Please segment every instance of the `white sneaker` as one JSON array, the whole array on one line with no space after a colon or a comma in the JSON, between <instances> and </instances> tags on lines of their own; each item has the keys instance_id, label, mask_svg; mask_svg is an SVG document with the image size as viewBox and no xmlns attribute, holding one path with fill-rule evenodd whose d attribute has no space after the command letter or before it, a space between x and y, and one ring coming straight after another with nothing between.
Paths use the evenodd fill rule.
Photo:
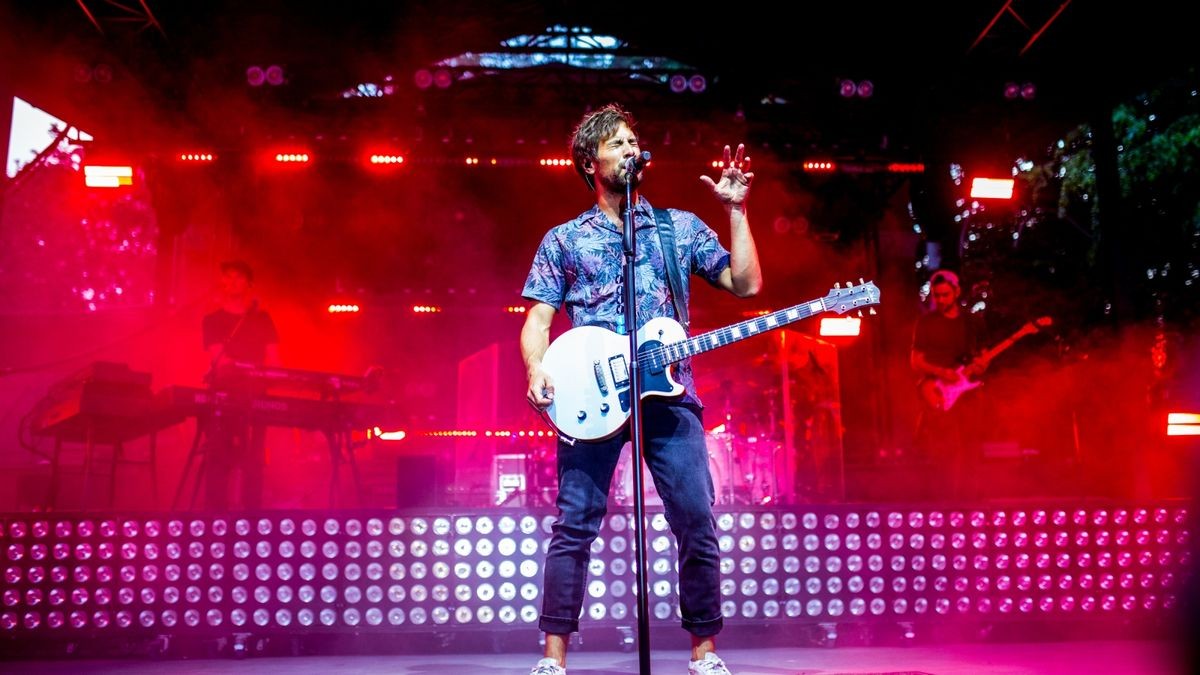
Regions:
<instances>
[{"instance_id":1,"label":"white sneaker","mask_svg":"<svg viewBox=\"0 0 1200 675\"><path fill-rule=\"evenodd\" d=\"M566 675L566 669L558 664L557 660L550 658L542 658L531 670L531 675ZM718 673L721 671L713 671Z\"/></svg>"},{"instance_id":2,"label":"white sneaker","mask_svg":"<svg viewBox=\"0 0 1200 675\"><path fill-rule=\"evenodd\" d=\"M722 660L714 652L710 652L705 655L704 659L696 661L690 661L688 671L689 675L732 675Z\"/></svg>"}]
</instances>

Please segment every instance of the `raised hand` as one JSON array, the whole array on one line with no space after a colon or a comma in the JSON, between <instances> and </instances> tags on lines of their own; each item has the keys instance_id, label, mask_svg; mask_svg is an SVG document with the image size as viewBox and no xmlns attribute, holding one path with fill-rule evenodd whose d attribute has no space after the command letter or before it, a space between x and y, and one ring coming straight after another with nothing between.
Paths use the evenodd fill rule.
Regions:
<instances>
[{"instance_id":1,"label":"raised hand","mask_svg":"<svg viewBox=\"0 0 1200 675\"><path fill-rule=\"evenodd\" d=\"M738 144L735 155L728 144L724 148L724 165L719 182L715 182L708 176L699 177L712 191L714 195L722 204L736 206L745 204L754 175L750 170L750 157L745 155L745 148L743 144Z\"/></svg>"}]
</instances>

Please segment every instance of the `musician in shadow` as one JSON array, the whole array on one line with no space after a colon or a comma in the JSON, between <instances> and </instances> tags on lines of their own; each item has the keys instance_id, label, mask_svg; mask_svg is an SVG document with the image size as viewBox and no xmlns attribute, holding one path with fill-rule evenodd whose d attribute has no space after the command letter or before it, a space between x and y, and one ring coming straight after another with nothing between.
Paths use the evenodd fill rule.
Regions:
<instances>
[{"instance_id":1,"label":"musician in shadow","mask_svg":"<svg viewBox=\"0 0 1200 675\"><path fill-rule=\"evenodd\" d=\"M259 509L262 503L265 461L265 426L252 423L248 413L248 403L254 396L262 394L261 385L242 375L248 368L279 365L277 329L269 313L261 308L252 293L254 276L252 268L245 262L236 260L222 263L220 282L222 298L220 307L203 317L202 326L203 342L210 361L208 383L225 404L216 406L210 417L199 422L204 425L206 504L209 509L223 510L233 506L245 509ZM230 500L231 493L240 497L235 503Z\"/></svg>"},{"instance_id":2,"label":"musician in shadow","mask_svg":"<svg viewBox=\"0 0 1200 675\"><path fill-rule=\"evenodd\" d=\"M967 312L960 305L961 288L957 274L948 270L939 270L930 278L931 311L919 317L915 325L910 360L911 366L918 378L920 408L914 441L915 458L925 465L923 497L930 499L970 499L977 496L977 478L982 440L981 394L978 390L967 390L955 399L964 383L979 378L989 365L986 359L976 356L984 342L984 325L977 315Z\"/></svg>"}]
</instances>

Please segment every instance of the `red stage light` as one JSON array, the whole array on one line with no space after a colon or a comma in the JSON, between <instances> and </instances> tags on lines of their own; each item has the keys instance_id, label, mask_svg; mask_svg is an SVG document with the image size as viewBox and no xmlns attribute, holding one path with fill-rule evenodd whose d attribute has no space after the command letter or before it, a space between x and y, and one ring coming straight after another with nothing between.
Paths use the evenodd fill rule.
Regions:
<instances>
[{"instance_id":1,"label":"red stage light","mask_svg":"<svg viewBox=\"0 0 1200 675\"><path fill-rule=\"evenodd\" d=\"M369 158L370 164L402 164L405 160L404 156L393 154L372 154Z\"/></svg>"},{"instance_id":2,"label":"red stage light","mask_svg":"<svg viewBox=\"0 0 1200 675\"><path fill-rule=\"evenodd\" d=\"M213 153L181 153L179 156L179 160L185 162L210 162L215 161L216 157Z\"/></svg>"},{"instance_id":3,"label":"red stage light","mask_svg":"<svg viewBox=\"0 0 1200 675\"><path fill-rule=\"evenodd\" d=\"M861 331L861 319L856 317L824 317L820 323L820 336L858 336Z\"/></svg>"},{"instance_id":4,"label":"red stage light","mask_svg":"<svg viewBox=\"0 0 1200 675\"><path fill-rule=\"evenodd\" d=\"M275 86L279 86L283 84L285 80L284 69L280 66L272 64L265 71L265 75L264 75L266 83Z\"/></svg>"},{"instance_id":5,"label":"red stage light","mask_svg":"<svg viewBox=\"0 0 1200 675\"><path fill-rule=\"evenodd\" d=\"M427 313L441 313L443 309L439 306L421 305L415 305L412 309L413 312L418 314Z\"/></svg>"},{"instance_id":6,"label":"red stage light","mask_svg":"<svg viewBox=\"0 0 1200 675\"><path fill-rule=\"evenodd\" d=\"M310 155L307 153L277 153L274 158L276 162L283 163L308 163L310 160Z\"/></svg>"},{"instance_id":7,"label":"red stage light","mask_svg":"<svg viewBox=\"0 0 1200 675\"><path fill-rule=\"evenodd\" d=\"M407 432L402 430L390 431L384 431L377 426L367 431L367 437L383 441L397 441L404 440L407 436Z\"/></svg>"},{"instance_id":8,"label":"red stage light","mask_svg":"<svg viewBox=\"0 0 1200 675\"><path fill-rule=\"evenodd\" d=\"M891 173L923 173L925 170L925 165L922 163L910 163L895 162L887 164L887 171Z\"/></svg>"},{"instance_id":9,"label":"red stage light","mask_svg":"<svg viewBox=\"0 0 1200 675\"><path fill-rule=\"evenodd\" d=\"M972 184L970 196L974 198L1006 199L1011 199L1013 195L1014 179L1005 179L983 178L976 177L972 179Z\"/></svg>"},{"instance_id":10,"label":"red stage light","mask_svg":"<svg viewBox=\"0 0 1200 675\"><path fill-rule=\"evenodd\" d=\"M1200 414L1194 413L1177 413L1168 413L1167 436L1200 436Z\"/></svg>"},{"instance_id":11,"label":"red stage light","mask_svg":"<svg viewBox=\"0 0 1200 675\"><path fill-rule=\"evenodd\" d=\"M833 172L836 168L835 162L830 161L805 161L803 164L803 170L811 172Z\"/></svg>"},{"instance_id":12,"label":"red stage light","mask_svg":"<svg viewBox=\"0 0 1200 675\"><path fill-rule=\"evenodd\" d=\"M357 313L361 311L359 304L345 303L328 304L328 311L330 314L349 313Z\"/></svg>"},{"instance_id":13,"label":"red stage light","mask_svg":"<svg viewBox=\"0 0 1200 675\"><path fill-rule=\"evenodd\" d=\"M85 185L89 187L115 188L123 186L131 186L133 171L132 166L120 166L88 165L84 167Z\"/></svg>"},{"instance_id":14,"label":"red stage light","mask_svg":"<svg viewBox=\"0 0 1200 675\"><path fill-rule=\"evenodd\" d=\"M514 306L507 306L505 309L506 312L511 313L526 313L527 309L525 306L518 305Z\"/></svg>"}]
</instances>

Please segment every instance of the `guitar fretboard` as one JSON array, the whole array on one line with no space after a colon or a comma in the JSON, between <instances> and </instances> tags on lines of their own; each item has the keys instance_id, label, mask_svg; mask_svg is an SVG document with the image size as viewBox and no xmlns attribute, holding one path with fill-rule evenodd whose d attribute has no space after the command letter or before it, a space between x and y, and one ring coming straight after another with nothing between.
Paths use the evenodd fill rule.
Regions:
<instances>
[{"instance_id":1,"label":"guitar fretboard","mask_svg":"<svg viewBox=\"0 0 1200 675\"><path fill-rule=\"evenodd\" d=\"M668 365L707 351L721 347L810 317L828 310L823 297L814 300L705 333L685 340L665 345L642 352L639 356L639 365L656 370L661 369Z\"/></svg>"}]
</instances>

